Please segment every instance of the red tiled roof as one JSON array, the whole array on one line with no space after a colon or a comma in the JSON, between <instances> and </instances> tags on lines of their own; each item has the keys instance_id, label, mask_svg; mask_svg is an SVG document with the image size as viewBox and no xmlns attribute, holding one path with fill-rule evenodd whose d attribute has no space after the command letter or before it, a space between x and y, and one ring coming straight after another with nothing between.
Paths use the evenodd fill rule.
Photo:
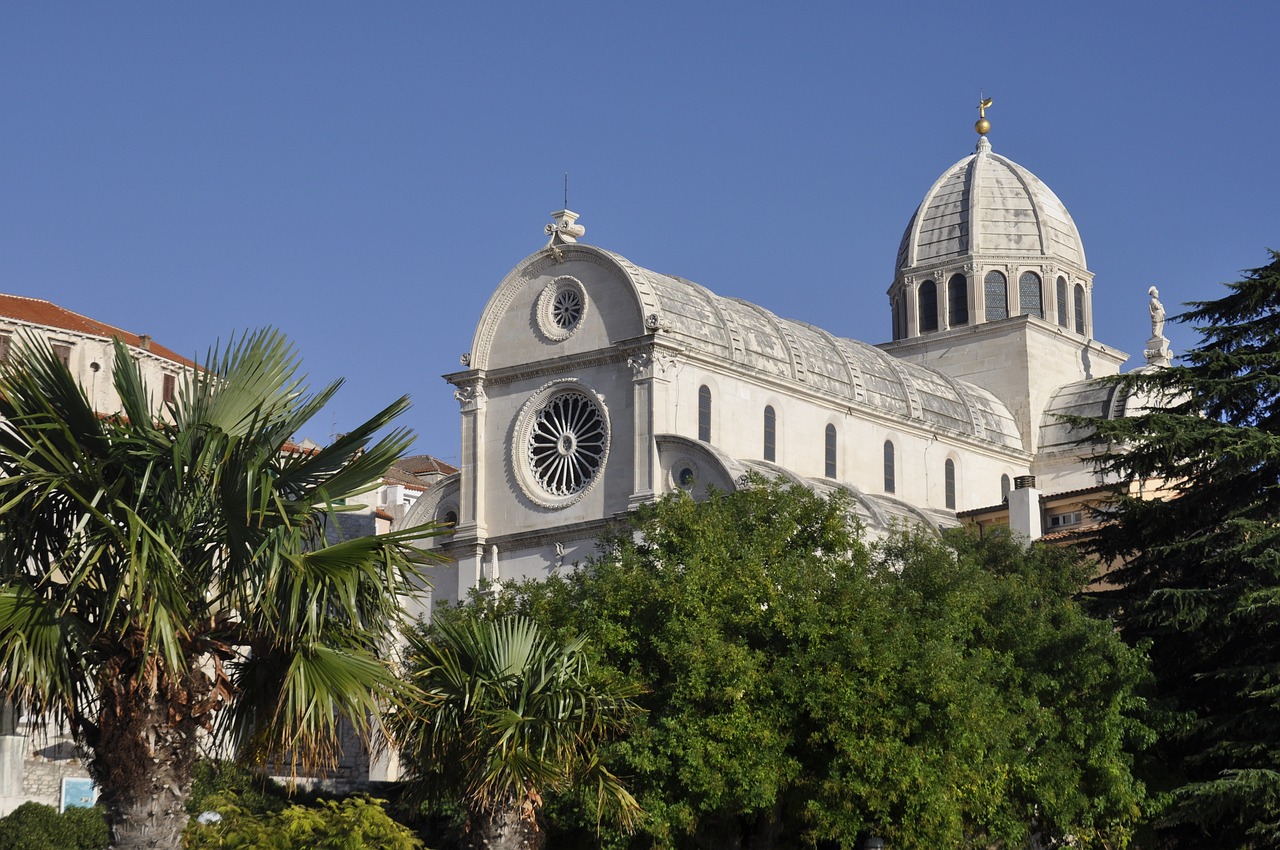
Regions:
<instances>
[{"instance_id":1,"label":"red tiled roof","mask_svg":"<svg viewBox=\"0 0 1280 850\"><path fill-rule=\"evenodd\" d=\"M417 455L403 458L395 463L394 467L411 475L437 474L444 475L451 475L458 472L458 469L443 461L428 455Z\"/></svg>"},{"instance_id":2,"label":"red tiled roof","mask_svg":"<svg viewBox=\"0 0 1280 850\"><path fill-rule=\"evenodd\" d=\"M386 473L383 480L383 484L397 484L405 487L408 489L423 492L429 489L429 485L421 479L407 473L399 469L395 466L391 466Z\"/></svg>"},{"instance_id":3,"label":"red tiled roof","mask_svg":"<svg viewBox=\"0 0 1280 850\"><path fill-rule=\"evenodd\" d=\"M78 333L107 338L119 338L128 345L137 348L142 348L142 341L139 335L106 324L71 311L45 300L0 293L0 315L20 321L57 328ZM158 356L188 367L197 366L194 362L159 344L152 342L146 350Z\"/></svg>"}]
</instances>

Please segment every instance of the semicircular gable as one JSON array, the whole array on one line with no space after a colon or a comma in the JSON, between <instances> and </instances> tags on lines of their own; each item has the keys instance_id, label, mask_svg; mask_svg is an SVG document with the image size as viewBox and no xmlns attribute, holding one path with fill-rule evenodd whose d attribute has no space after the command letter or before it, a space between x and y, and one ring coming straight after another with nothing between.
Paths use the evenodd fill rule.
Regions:
<instances>
[{"instance_id":1,"label":"semicircular gable","mask_svg":"<svg viewBox=\"0 0 1280 850\"><path fill-rule=\"evenodd\" d=\"M559 247L559 258L549 250L543 250L529 256L505 275L485 306L478 324L466 365L474 369L489 369L495 366L493 355L495 344L507 332L502 328L528 328L531 337L536 335L536 321L532 316L535 298L554 279L584 277L580 268L601 269L628 297L620 301L612 292L607 299L596 299L594 311L589 303L585 315L595 320L607 306L612 323L608 335L616 339L633 338L647 333L646 318L658 312L658 299L640 269L614 253L581 243ZM512 309L522 308L521 316L512 316ZM583 281L589 290L593 288L593 281ZM547 351L548 357L560 353Z\"/></svg>"}]
</instances>

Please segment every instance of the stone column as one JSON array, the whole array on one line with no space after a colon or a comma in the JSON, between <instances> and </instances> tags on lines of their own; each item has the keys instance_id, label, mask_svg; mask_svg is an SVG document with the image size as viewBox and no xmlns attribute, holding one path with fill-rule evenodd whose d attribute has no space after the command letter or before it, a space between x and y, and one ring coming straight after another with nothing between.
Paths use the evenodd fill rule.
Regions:
<instances>
[{"instance_id":1,"label":"stone column","mask_svg":"<svg viewBox=\"0 0 1280 850\"><path fill-rule=\"evenodd\" d=\"M484 534L486 522L484 503L483 483L479 477L484 466L486 450L485 441L485 397L482 377L476 377L473 382L459 387L455 392L455 398L460 402L462 417L461 440L461 466L459 516L455 532L455 539Z\"/></svg>"}]
</instances>

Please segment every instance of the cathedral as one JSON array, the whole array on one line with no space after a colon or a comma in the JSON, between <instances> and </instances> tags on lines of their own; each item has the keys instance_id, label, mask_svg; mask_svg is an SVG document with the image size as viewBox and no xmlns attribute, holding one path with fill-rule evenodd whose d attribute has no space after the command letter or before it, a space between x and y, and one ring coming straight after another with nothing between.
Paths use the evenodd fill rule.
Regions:
<instances>
[{"instance_id":1,"label":"cathedral","mask_svg":"<svg viewBox=\"0 0 1280 850\"><path fill-rule=\"evenodd\" d=\"M819 327L779 317L763 307L710 291L695 282L639 267L617 253L579 241L585 232L572 211L555 212L547 246L521 261L497 286L479 320L463 370L446 375L461 406L461 469L418 499L403 524L438 521L452 525L451 533L425 542L450 560L431 573L434 602L460 599L482 583L542 577L592 556L604 528L634 508L679 488L696 497L746 486L753 473L850 495L860 520L872 536L906 522L937 528L958 524L957 513L1007 504L1011 526L1035 538L1040 518L1019 521L1015 507L1026 493L1064 493L1102 484L1090 461L1091 448L1060 419L1063 414L1124 416L1129 402L1095 379L1117 374L1127 355L1093 338L1092 279L1078 229L1060 199L1028 169L993 151L983 117L975 150L938 176L904 230L888 295L893 341L877 345L838 337ZM1146 359L1153 369L1169 361L1152 294L1153 330Z\"/></svg>"}]
</instances>

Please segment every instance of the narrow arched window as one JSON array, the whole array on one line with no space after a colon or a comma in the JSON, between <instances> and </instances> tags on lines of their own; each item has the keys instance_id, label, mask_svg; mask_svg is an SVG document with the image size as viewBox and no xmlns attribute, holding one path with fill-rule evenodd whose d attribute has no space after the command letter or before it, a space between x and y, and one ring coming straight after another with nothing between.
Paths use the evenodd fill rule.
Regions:
<instances>
[{"instance_id":1,"label":"narrow arched window","mask_svg":"<svg viewBox=\"0 0 1280 850\"><path fill-rule=\"evenodd\" d=\"M1044 316L1041 281L1040 276L1033 271L1026 271L1019 276L1019 289L1020 313L1043 318Z\"/></svg>"},{"instance_id":2,"label":"narrow arched window","mask_svg":"<svg viewBox=\"0 0 1280 850\"><path fill-rule=\"evenodd\" d=\"M1011 487L1010 477L1006 474L1001 476L1000 484L1001 496L1001 502L1007 502L1008 500L1009 494Z\"/></svg>"},{"instance_id":3,"label":"narrow arched window","mask_svg":"<svg viewBox=\"0 0 1280 850\"><path fill-rule=\"evenodd\" d=\"M962 326L968 324L969 320L967 280L963 274L956 274L951 277L947 285L948 293L948 327Z\"/></svg>"},{"instance_id":4,"label":"narrow arched window","mask_svg":"<svg viewBox=\"0 0 1280 850\"><path fill-rule=\"evenodd\" d=\"M883 454L884 480L884 491L888 493L896 493L895 467L895 452L893 443L887 440L884 444Z\"/></svg>"},{"instance_id":5,"label":"narrow arched window","mask_svg":"<svg viewBox=\"0 0 1280 850\"><path fill-rule=\"evenodd\" d=\"M773 406L766 406L764 410L763 429L763 456L765 461L776 462L776 416Z\"/></svg>"},{"instance_id":6,"label":"narrow arched window","mask_svg":"<svg viewBox=\"0 0 1280 850\"><path fill-rule=\"evenodd\" d=\"M1007 279L1001 271L992 270L986 274L984 281L984 299L986 319L989 321L1008 318L1008 292Z\"/></svg>"},{"instance_id":7,"label":"narrow arched window","mask_svg":"<svg viewBox=\"0 0 1280 850\"><path fill-rule=\"evenodd\" d=\"M919 314L919 326L921 333L938 331L938 309L937 288L935 283L930 280L921 284L918 292Z\"/></svg>"},{"instance_id":8,"label":"narrow arched window","mask_svg":"<svg viewBox=\"0 0 1280 850\"><path fill-rule=\"evenodd\" d=\"M1063 327L1069 327L1068 302L1068 285L1066 279L1060 276L1056 282L1056 296L1057 318L1058 324Z\"/></svg>"},{"instance_id":9,"label":"narrow arched window","mask_svg":"<svg viewBox=\"0 0 1280 850\"><path fill-rule=\"evenodd\" d=\"M699 388L698 395L698 440L711 443L711 392L708 386L704 385Z\"/></svg>"},{"instance_id":10,"label":"narrow arched window","mask_svg":"<svg viewBox=\"0 0 1280 850\"><path fill-rule=\"evenodd\" d=\"M947 509L954 510L956 507L956 484L955 465L953 459L947 459L944 466L945 500L945 505Z\"/></svg>"},{"instance_id":11,"label":"narrow arched window","mask_svg":"<svg viewBox=\"0 0 1280 850\"><path fill-rule=\"evenodd\" d=\"M1075 325L1075 332L1084 336L1086 332L1085 315L1085 292L1083 284L1076 284L1074 291Z\"/></svg>"},{"instance_id":12,"label":"narrow arched window","mask_svg":"<svg viewBox=\"0 0 1280 850\"><path fill-rule=\"evenodd\" d=\"M837 437L835 425L827 424L825 432L825 477L833 479L837 477Z\"/></svg>"}]
</instances>

